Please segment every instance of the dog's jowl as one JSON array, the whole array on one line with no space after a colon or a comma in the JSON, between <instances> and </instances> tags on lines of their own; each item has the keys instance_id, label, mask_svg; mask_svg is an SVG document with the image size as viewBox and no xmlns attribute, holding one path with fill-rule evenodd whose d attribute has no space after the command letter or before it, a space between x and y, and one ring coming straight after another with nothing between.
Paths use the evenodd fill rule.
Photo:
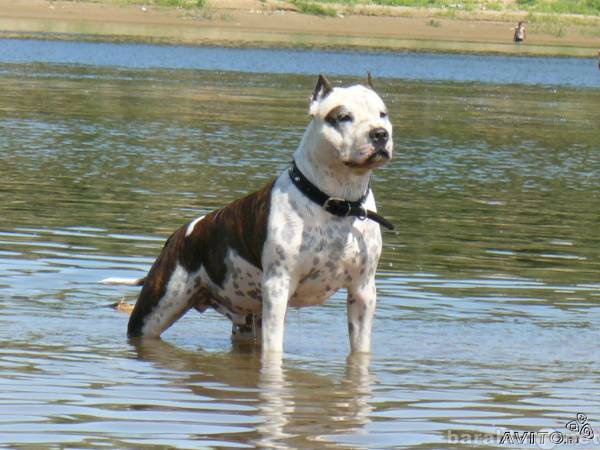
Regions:
<instances>
[{"instance_id":1,"label":"dog's jowl","mask_svg":"<svg viewBox=\"0 0 600 450\"><path fill-rule=\"evenodd\" d=\"M201 312L211 307L232 321L234 338L253 337L262 338L263 351L282 352L285 315L288 307L301 307L321 304L340 288L347 288L348 327L352 351L369 351L372 320L376 303L375 273L381 250L380 225L392 228L389 222L376 213L375 199L370 188L371 171L392 158L392 128L385 104L370 86L333 87L325 77L320 76L310 102L310 121L289 168L260 190L183 226L170 237L146 277L134 282L143 286L128 325L129 336L157 337L191 308Z\"/></svg>"}]
</instances>

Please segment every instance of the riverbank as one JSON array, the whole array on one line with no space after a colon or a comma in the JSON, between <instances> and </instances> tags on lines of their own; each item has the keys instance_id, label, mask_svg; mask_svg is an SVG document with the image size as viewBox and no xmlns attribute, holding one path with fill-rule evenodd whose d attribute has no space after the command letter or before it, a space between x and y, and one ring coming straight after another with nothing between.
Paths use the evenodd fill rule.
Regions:
<instances>
[{"instance_id":1,"label":"riverbank","mask_svg":"<svg viewBox=\"0 0 600 450\"><path fill-rule=\"evenodd\" d=\"M455 11L450 14L447 10L392 7L356 6L337 10L335 17L303 14L292 4L278 1L230 0L208 3L201 8L182 9L136 4L79 2L40 0L0 0L0 37L168 43L173 44L273 47L303 47L490 53L531 55L595 56L600 46L600 18L588 16L533 15L523 11ZM528 20L527 40L518 46L512 42L514 27L517 20Z\"/></svg>"}]
</instances>

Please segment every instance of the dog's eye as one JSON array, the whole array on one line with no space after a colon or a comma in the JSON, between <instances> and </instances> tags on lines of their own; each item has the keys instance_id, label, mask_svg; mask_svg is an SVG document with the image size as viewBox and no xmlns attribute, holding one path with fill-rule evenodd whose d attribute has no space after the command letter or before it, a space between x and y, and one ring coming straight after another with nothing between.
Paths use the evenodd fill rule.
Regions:
<instances>
[{"instance_id":1,"label":"dog's eye","mask_svg":"<svg viewBox=\"0 0 600 450\"><path fill-rule=\"evenodd\" d=\"M383 119L388 117L388 113L383 111L381 112L380 113L380 118L382 118Z\"/></svg>"},{"instance_id":2,"label":"dog's eye","mask_svg":"<svg viewBox=\"0 0 600 450\"><path fill-rule=\"evenodd\" d=\"M339 127L344 123L349 123L353 121L353 115L345 107L339 106L333 109L329 112L325 118L325 121L331 126L335 128Z\"/></svg>"}]
</instances>

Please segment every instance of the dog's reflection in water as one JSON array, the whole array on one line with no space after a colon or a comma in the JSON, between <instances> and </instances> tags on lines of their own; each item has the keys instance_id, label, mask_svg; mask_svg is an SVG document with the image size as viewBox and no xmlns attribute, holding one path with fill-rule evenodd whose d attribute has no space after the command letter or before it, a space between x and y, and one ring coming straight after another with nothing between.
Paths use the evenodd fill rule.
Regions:
<instances>
[{"instance_id":1,"label":"dog's reflection in water","mask_svg":"<svg viewBox=\"0 0 600 450\"><path fill-rule=\"evenodd\" d=\"M282 362L280 357L261 361L260 352L249 346L235 346L231 352L223 353L184 350L161 340L132 342L139 359L154 363L160 368L180 372L181 376L172 379L172 384L197 394L204 401L208 398L218 405L224 405L224 411L248 416L248 421L236 421L235 426L243 425L252 431L214 434L208 432L205 438L218 441L252 444L258 447L303 448L340 448L335 437L359 433L369 420L372 378L369 372L369 354L354 354L347 358L342 376L326 375L295 367L289 362ZM202 435L207 423L203 420L194 439ZM216 409L215 419L220 426L225 424Z\"/></svg>"}]
</instances>

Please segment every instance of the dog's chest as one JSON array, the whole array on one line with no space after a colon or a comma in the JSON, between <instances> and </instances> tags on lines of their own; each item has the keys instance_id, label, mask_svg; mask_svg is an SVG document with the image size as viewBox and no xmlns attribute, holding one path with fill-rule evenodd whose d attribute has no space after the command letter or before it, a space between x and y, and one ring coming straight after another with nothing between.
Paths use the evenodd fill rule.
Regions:
<instances>
[{"instance_id":1,"label":"dog's chest","mask_svg":"<svg viewBox=\"0 0 600 450\"><path fill-rule=\"evenodd\" d=\"M340 218L334 217L293 188L286 178L277 182L273 192L272 205L269 221L269 237L263 257L265 264L281 264L291 277L295 288L290 298L290 306L308 306L321 303L339 289L355 284L360 284L374 275L381 250L381 237L378 225L373 222L356 218ZM374 207L374 201L371 197L369 206ZM267 266L267 278L269 273Z\"/></svg>"},{"instance_id":2,"label":"dog's chest","mask_svg":"<svg viewBox=\"0 0 600 450\"><path fill-rule=\"evenodd\" d=\"M330 224L318 225L306 225L297 255L293 255L298 264L294 272L298 282L296 290L290 299L290 306L299 307L322 303L336 291L349 285L362 278L371 266L368 256L361 248L365 243L361 236L357 236L347 229L350 227Z\"/></svg>"},{"instance_id":3,"label":"dog's chest","mask_svg":"<svg viewBox=\"0 0 600 450\"><path fill-rule=\"evenodd\" d=\"M321 304L339 289L364 282L374 276L381 249L381 237L378 225L373 222L356 218L336 218L295 190L285 175L276 181L272 194L268 219L267 234L262 253L262 270L252 265L231 248L226 254L224 264L227 268L227 274L221 286L216 286L203 271L200 277L204 284L211 286L214 297L210 305L237 321L242 321L248 313L258 314L262 306L262 283L272 277L283 277L290 280L291 287L289 306L300 307ZM374 208L374 202L371 197L369 207Z\"/></svg>"}]
</instances>

